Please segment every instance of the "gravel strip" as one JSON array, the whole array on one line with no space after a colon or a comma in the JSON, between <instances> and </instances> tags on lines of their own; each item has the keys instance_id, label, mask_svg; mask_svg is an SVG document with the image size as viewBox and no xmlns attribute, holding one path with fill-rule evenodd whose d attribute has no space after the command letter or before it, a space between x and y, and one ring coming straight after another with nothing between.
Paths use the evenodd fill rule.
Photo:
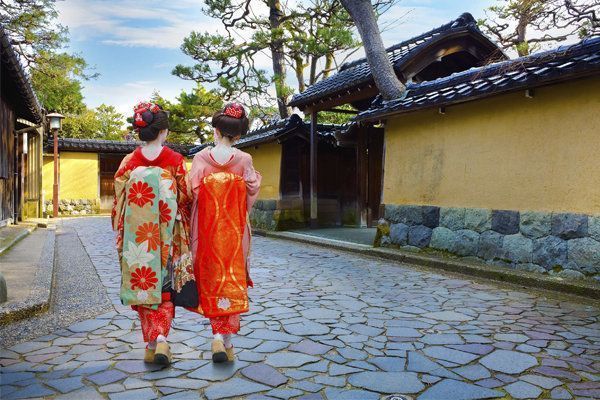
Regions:
<instances>
[{"instance_id":1,"label":"gravel strip","mask_svg":"<svg viewBox=\"0 0 600 400\"><path fill-rule=\"evenodd\" d=\"M48 312L31 318L0 327L0 347L7 347L26 340L53 332L58 329L66 327L75 322L83 319L90 318L107 311L112 311L111 303L104 287L74 228L69 220L58 220L55 241L55 270L52 294Z\"/></svg>"}]
</instances>

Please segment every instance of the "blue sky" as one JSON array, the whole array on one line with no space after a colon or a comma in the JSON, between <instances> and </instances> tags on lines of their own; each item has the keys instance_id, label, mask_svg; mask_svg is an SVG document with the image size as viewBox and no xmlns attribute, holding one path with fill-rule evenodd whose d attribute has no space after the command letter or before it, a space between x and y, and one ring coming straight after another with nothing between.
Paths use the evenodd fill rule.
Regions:
<instances>
[{"instance_id":1,"label":"blue sky","mask_svg":"<svg viewBox=\"0 0 600 400\"><path fill-rule=\"evenodd\" d=\"M65 0L58 3L60 23L69 27L71 40L69 51L81 54L100 74L99 78L84 83L85 102L93 108L102 103L115 105L119 111L128 115L132 107L137 101L147 99L156 89L163 96L172 99L183 89L190 90L195 84L171 75L172 68L178 64L191 64L192 60L183 54L179 48L185 36L192 30L214 32L220 29L219 22L211 19L202 13L203 2L199 0L158 1L154 0L137 1L131 0ZM399 4L389 11L381 21L382 25L393 24L383 32L384 43L388 46L431 29L445 23L466 11L470 12L477 18L484 16L483 10L495 0L401 0ZM270 61L267 57L260 62L268 67ZM397 20L409 11L402 21ZM362 56L360 51L354 57Z\"/></svg>"}]
</instances>

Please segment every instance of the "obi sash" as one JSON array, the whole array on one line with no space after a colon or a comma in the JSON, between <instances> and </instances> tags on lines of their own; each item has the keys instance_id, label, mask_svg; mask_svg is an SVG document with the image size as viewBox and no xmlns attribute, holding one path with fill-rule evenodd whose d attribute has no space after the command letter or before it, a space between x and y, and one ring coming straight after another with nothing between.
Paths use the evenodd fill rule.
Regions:
<instances>
[{"instance_id":1,"label":"obi sash","mask_svg":"<svg viewBox=\"0 0 600 400\"><path fill-rule=\"evenodd\" d=\"M247 220L247 207L246 184L242 177L228 172L216 172L208 175L202 179L198 192L198 219L191 222L198 224L198 246L194 263L194 269L202 312L207 318L242 313L248 311L249 307L247 292L246 260L244 258L242 241Z\"/></svg>"}]
</instances>

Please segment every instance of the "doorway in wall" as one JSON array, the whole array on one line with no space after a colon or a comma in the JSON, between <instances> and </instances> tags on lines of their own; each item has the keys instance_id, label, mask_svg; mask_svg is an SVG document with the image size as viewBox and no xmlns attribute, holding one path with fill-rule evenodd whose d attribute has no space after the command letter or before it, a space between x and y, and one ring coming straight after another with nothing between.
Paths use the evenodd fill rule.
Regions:
<instances>
[{"instance_id":1,"label":"doorway in wall","mask_svg":"<svg viewBox=\"0 0 600 400\"><path fill-rule=\"evenodd\" d=\"M99 154L100 168L100 212L108 212L112 209L114 197L114 176L119 167L120 164L125 155L119 154Z\"/></svg>"}]
</instances>

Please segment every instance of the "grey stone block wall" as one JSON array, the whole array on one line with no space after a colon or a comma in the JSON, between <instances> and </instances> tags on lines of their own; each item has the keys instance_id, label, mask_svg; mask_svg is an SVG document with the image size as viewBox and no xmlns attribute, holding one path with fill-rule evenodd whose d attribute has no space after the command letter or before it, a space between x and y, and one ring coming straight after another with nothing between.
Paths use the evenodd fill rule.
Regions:
<instances>
[{"instance_id":1,"label":"grey stone block wall","mask_svg":"<svg viewBox=\"0 0 600 400\"><path fill-rule=\"evenodd\" d=\"M275 217L275 213L277 206L277 200L257 200L254 205L250 213L250 218L251 226L258 229L265 230L276 230L277 226L277 221Z\"/></svg>"},{"instance_id":2,"label":"grey stone block wall","mask_svg":"<svg viewBox=\"0 0 600 400\"><path fill-rule=\"evenodd\" d=\"M475 258L490 264L570 278L588 278L600 281L600 216L569 213L557 213L533 211L495 210L486 209L408 205L385 205L384 220L389 227L381 239L381 246L393 246L414 250L428 248L471 259Z\"/></svg>"},{"instance_id":3,"label":"grey stone block wall","mask_svg":"<svg viewBox=\"0 0 600 400\"><path fill-rule=\"evenodd\" d=\"M72 215L85 215L98 214L100 211L100 207L96 199L59 199L59 215L63 216ZM53 211L53 207L52 200L46 200L43 205L42 210L45 215L52 215Z\"/></svg>"},{"instance_id":4,"label":"grey stone block wall","mask_svg":"<svg viewBox=\"0 0 600 400\"><path fill-rule=\"evenodd\" d=\"M276 200L257 200L254 205L249 215L251 226L256 229L273 231L278 230L293 229L305 227L307 224L303 209L281 208L280 203Z\"/></svg>"}]
</instances>

